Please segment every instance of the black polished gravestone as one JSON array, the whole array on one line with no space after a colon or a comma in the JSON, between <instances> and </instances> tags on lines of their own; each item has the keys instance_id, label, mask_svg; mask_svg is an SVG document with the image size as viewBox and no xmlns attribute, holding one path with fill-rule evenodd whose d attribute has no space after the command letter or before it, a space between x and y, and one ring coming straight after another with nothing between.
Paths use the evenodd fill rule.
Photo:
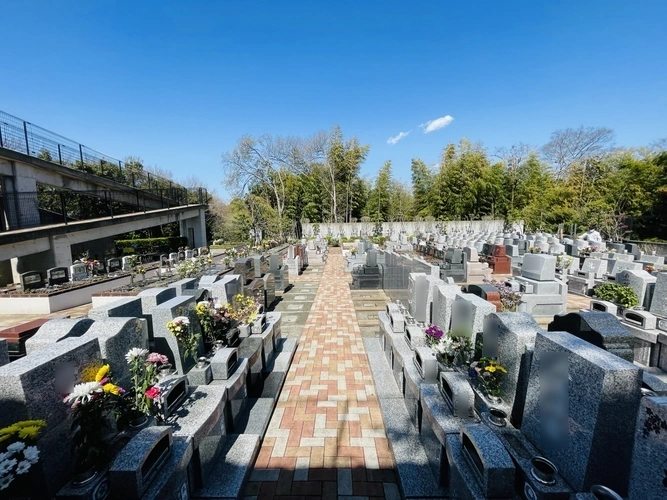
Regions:
<instances>
[{"instance_id":1,"label":"black polished gravestone","mask_svg":"<svg viewBox=\"0 0 667 500\"><path fill-rule=\"evenodd\" d=\"M185 260L185 252L181 251L179 252L178 253L178 260L181 261Z\"/></svg>"},{"instance_id":2,"label":"black polished gravestone","mask_svg":"<svg viewBox=\"0 0 667 500\"><path fill-rule=\"evenodd\" d=\"M109 273L113 273L118 272L122 270L122 262L120 258L111 258L107 260L107 269Z\"/></svg>"},{"instance_id":3,"label":"black polished gravestone","mask_svg":"<svg viewBox=\"0 0 667 500\"><path fill-rule=\"evenodd\" d=\"M104 262L100 261L98 261L94 263L92 268L94 276L95 275L99 275L106 274L107 272L107 268Z\"/></svg>"},{"instance_id":4,"label":"black polished gravestone","mask_svg":"<svg viewBox=\"0 0 667 500\"><path fill-rule=\"evenodd\" d=\"M55 267L47 270L47 281L49 286L57 285L69 282L69 269L66 267Z\"/></svg>"},{"instance_id":5,"label":"black polished gravestone","mask_svg":"<svg viewBox=\"0 0 667 500\"><path fill-rule=\"evenodd\" d=\"M23 290L36 289L44 287L44 280L41 271L29 271L31 272L22 273L20 276L20 282Z\"/></svg>"},{"instance_id":6,"label":"black polished gravestone","mask_svg":"<svg viewBox=\"0 0 667 500\"><path fill-rule=\"evenodd\" d=\"M631 332L621 324L617 317L607 312L587 311L554 316L554 320L548 325L548 332L565 331L575 336L630 362L634 359L634 338Z\"/></svg>"}]
</instances>

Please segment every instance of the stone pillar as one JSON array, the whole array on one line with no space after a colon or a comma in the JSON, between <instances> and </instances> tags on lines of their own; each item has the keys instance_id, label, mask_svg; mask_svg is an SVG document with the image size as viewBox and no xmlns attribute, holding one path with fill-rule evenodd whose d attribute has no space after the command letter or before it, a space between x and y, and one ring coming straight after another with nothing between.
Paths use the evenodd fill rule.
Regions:
<instances>
[{"instance_id":1,"label":"stone pillar","mask_svg":"<svg viewBox=\"0 0 667 500\"><path fill-rule=\"evenodd\" d=\"M185 219L181 219L180 224L180 236L188 238L188 247L193 248L207 246L205 218L205 210L200 208L198 217L196 217Z\"/></svg>"},{"instance_id":2,"label":"stone pillar","mask_svg":"<svg viewBox=\"0 0 667 500\"><path fill-rule=\"evenodd\" d=\"M22 175L15 162L11 162L12 177L4 177L2 188L4 198L5 198L3 215L5 226L8 230L39 226L40 222L37 195L37 184L35 179L26 175Z\"/></svg>"}]
</instances>

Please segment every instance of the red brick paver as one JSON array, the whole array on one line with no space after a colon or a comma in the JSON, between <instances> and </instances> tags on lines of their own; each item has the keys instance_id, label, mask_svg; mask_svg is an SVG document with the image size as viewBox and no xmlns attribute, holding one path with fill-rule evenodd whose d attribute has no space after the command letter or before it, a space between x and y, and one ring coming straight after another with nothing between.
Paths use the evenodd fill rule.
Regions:
<instances>
[{"instance_id":1,"label":"red brick paver","mask_svg":"<svg viewBox=\"0 0 667 500\"><path fill-rule=\"evenodd\" d=\"M256 496L260 499L275 498L336 498L340 495L351 495L372 498L397 497L397 488L393 457L388 444L381 413L349 288L350 276L344 271L345 262L339 248L330 251L314 302L256 462L254 478L258 479L260 475L278 477L277 481L251 481L245 491L245 496Z\"/></svg>"}]
</instances>

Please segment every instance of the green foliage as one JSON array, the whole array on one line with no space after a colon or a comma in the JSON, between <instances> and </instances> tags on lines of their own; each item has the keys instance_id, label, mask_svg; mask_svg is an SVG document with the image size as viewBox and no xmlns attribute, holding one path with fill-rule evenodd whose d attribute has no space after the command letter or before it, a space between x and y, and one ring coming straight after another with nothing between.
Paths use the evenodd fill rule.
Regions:
<instances>
[{"instance_id":1,"label":"green foliage","mask_svg":"<svg viewBox=\"0 0 667 500\"><path fill-rule=\"evenodd\" d=\"M131 254L164 253L174 252L180 247L187 246L187 237L161 237L159 238L147 238L124 240L115 240L115 245L119 256Z\"/></svg>"},{"instance_id":2,"label":"green foliage","mask_svg":"<svg viewBox=\"0 0 667 500\"><path fill-rule=\"evenodd\" d=\"M340 245L340 240L337 238L327 235L326 238L325 238L329 247L339 247Z\"/></svg>"},{"instance_id":3,"label":"green foliage","mask_svg":"<svg viewBox=\"0 0 667 500\"><path fill-rule=\"evenodd\" d=\"M593 291L594 296L606 301L613 302L621 305L626 308L629 308L638 305L638 298L633 289L628 286L610 282L605 282L595 287Z\"/></svg>"}]
</instances>

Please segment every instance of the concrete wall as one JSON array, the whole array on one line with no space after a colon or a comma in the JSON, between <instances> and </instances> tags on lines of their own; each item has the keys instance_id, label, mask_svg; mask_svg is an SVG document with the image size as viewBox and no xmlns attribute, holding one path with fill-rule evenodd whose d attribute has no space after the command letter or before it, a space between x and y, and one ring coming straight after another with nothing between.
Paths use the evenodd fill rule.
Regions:
<instances>
[{"instance_id":1,"label":"concrete wall","mask_svg":"<svg viewBox=\"0 0 667 500\"><path fill-rule=\"evenodd\" d=\"M329 235L335 237L358 237L361 235L368 235L372 236L374 232L375 223L371 222L366 223L360 222L355 223L319 223L319 235L324 236ZM465 231L484 232L488 231L499 232L503 231L504 224L504 220L499 219L495 220L469 221L455 221L439 222L446 226L448 234L457 231ZM386 222L382 224L383 230L383 235L388 236L392 234L398 234L402 232L412 235L417 233L436 232L436 222ZM313 223L303 224L303 236L307 238L314 236L313 229Z\"/></svg>"}]
</instances>

